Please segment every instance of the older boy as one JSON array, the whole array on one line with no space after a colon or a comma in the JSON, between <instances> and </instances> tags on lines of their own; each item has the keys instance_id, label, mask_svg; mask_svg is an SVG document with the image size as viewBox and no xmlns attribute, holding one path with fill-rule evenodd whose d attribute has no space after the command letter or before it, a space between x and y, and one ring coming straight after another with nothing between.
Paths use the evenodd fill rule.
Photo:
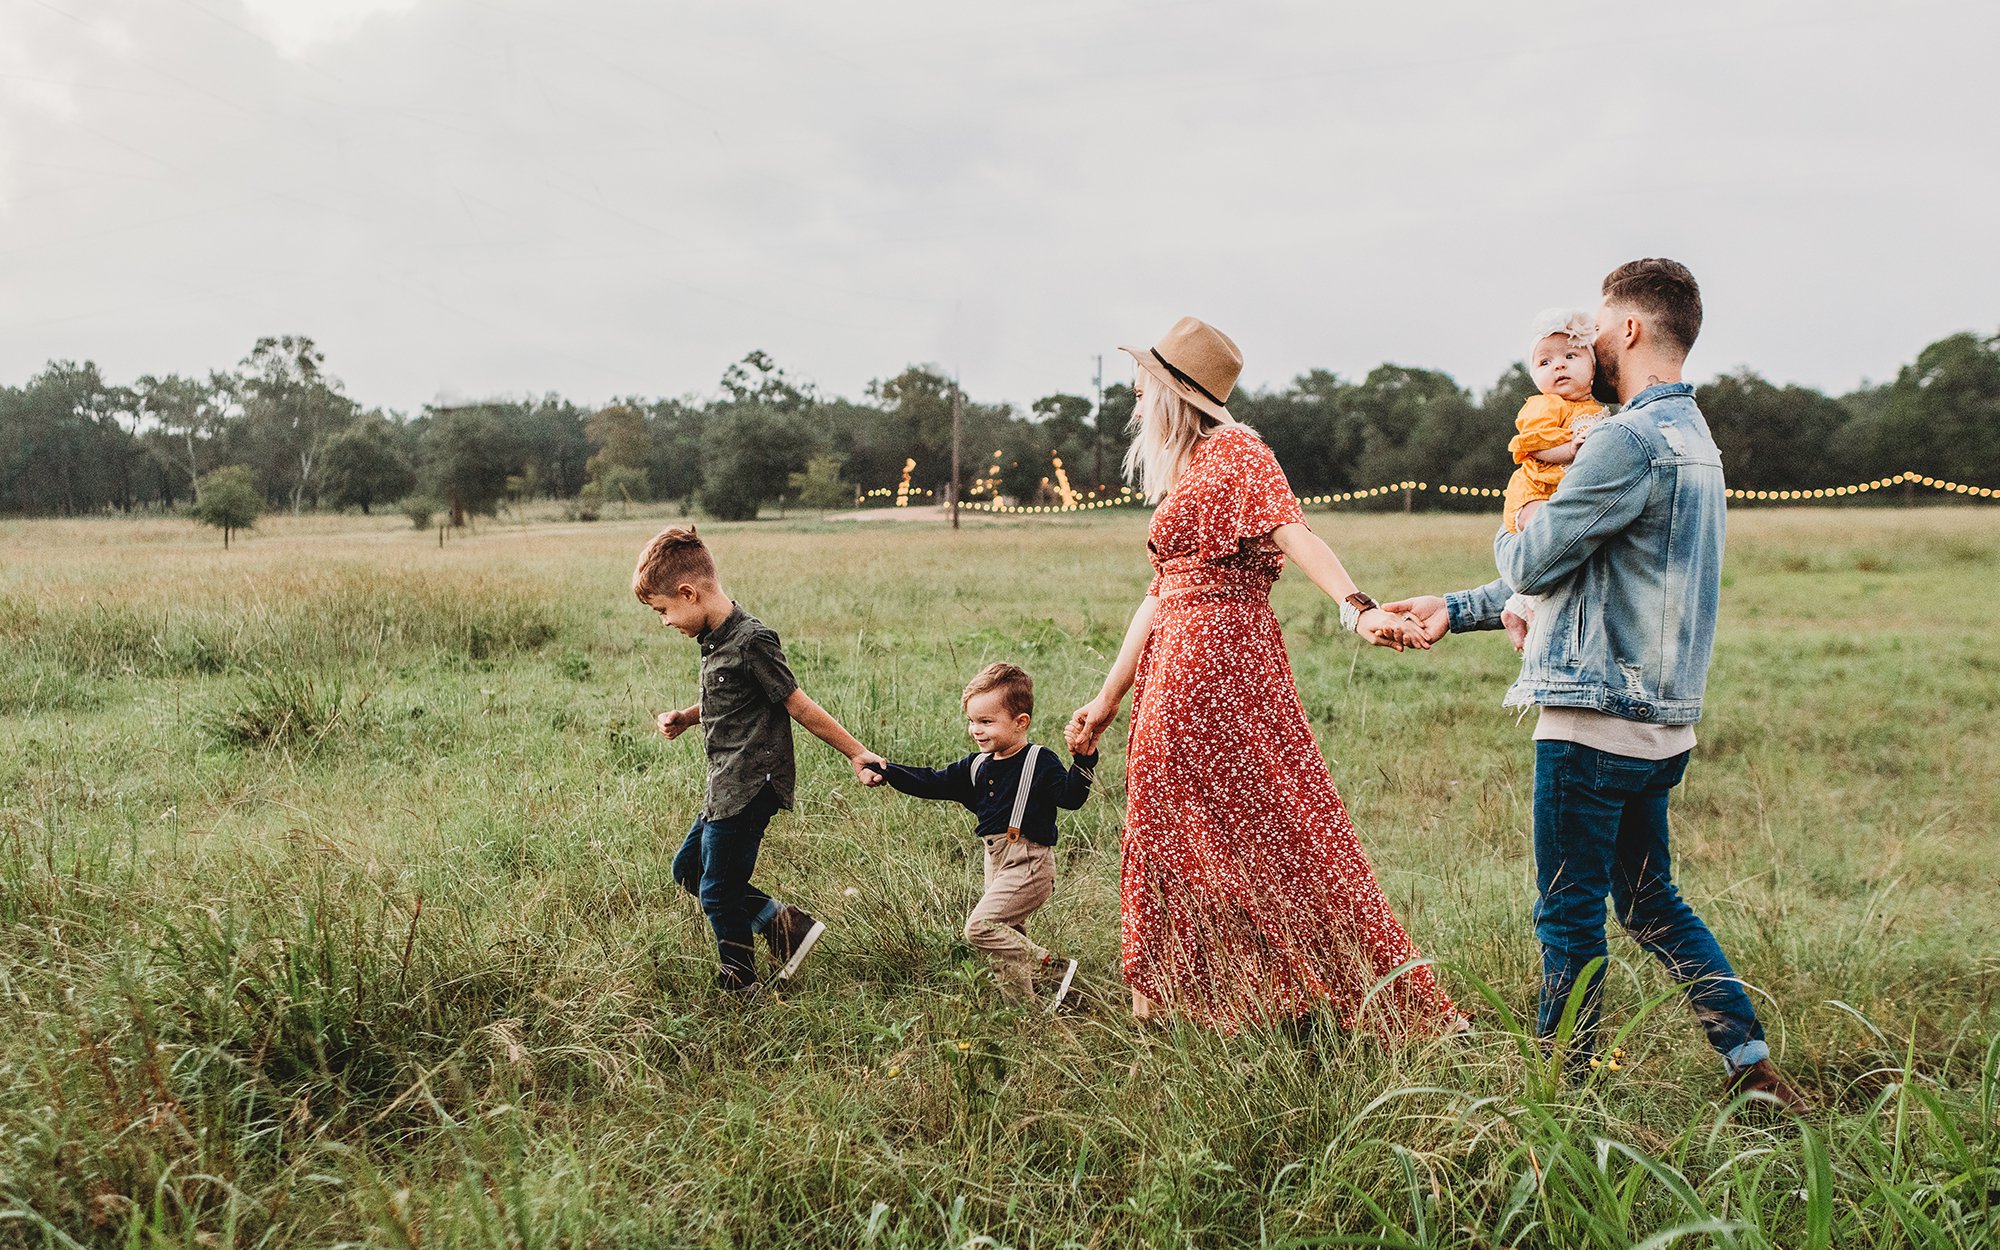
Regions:
<instances>
[{"instance_id":1,"label":"older boy","mask_svg":"<svg viewBox=\"0 0 2000 1250\"><path fill-rule=\"evenodd\" d=\"M959 803L977 816L976 832L984 841L983 894L964 924L966 942L990 958L1004 992L1030 999L1037 978L1053 982L1046 1009L1053 1014L1069 992L1077 966L1075 959L1058 957L1026 937L1025 922L1052 895L1055 875L1056 810L1078 810L1088 797L1097 761L1096 752L1074 752L1072 766L1065 769L1052 753L1027 741L1033 710L1033 679L1017 665L993 662L980 671L965 688L961 699L969 733L979 751L938 770L890 764L877 768L890 786L915 797Z\"/></svg>"},{"instance_id":2,"label":"older boy","mask_svg":"<svg viewBox=\"0 0 2000 1250\"><path fill-rule=\"evenodd\" d=\"M661 713L656 722L660 733L671 740L698 723L704 727L708 768L704 806L672 864L675 880L698 898L714 932L720 961L719 988L749 998L761 988L756 974L752 934L763 934L783 982L792 976L825 931L825 925L801 909L773 898L750 882L766 826L778 810L792 807L795 777L791 723L793 719L848 758L859 781L870 782L863 765L882 762L798 687L776 634L736 604L722 589L710 551L692 528L668 528L653 538L641 553L632 580L633 593L667 624L698 641L701 650L700 701L688 708Z\"/></svg>"}]
</instances>

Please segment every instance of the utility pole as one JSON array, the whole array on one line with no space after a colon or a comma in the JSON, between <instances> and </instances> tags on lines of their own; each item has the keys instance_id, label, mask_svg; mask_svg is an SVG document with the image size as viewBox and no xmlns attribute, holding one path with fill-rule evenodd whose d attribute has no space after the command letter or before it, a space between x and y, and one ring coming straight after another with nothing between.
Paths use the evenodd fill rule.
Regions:
<instances>
[{"instance_id":1,"label":"utility pole","mask_svg":"<svg viewBox=\"0 0 2000 1250\"><path fill-rule=\"evenodd\" d=\"M1094 382L1096 394L1096 406L1093 416L1093 443L1095 454L1095 486L1100 491L1105 488L1104 469L1104 445L1105 433L1102 427L1103 384L1102 379L1102 365L1103 357L1100 352L1095 358Z\"/></svg>"},{"instance_id":2,"label":"utility pole","mask_svg":"<svg viewBox=\"0 0 2000 1250\"><path fill-rule=\"evenodd\" d=\"M960 471L962 436L962 395L956 375L952 383L952 430L951 477L949 488L951 525L955 531L959 528Z\"/></svg>"}]
</instances>

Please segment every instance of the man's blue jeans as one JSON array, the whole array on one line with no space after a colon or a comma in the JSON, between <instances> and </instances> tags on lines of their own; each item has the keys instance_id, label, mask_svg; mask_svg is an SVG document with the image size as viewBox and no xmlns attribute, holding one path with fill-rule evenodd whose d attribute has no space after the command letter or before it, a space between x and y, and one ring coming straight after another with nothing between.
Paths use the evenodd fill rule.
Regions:
<instances>
[{"instance_id":1,"label":"man's blue jeans","mask_svg":"<svg viewBox=\"0 0 2000 1250\"><path fill-rule=\"evenodd\" d=\"M1620 924L1682 984L1709 1041L1734 1072L1769 1055L1752 1003L1709 929L1681 897L1672 879L1668 819L1668 793L1683 779L1689 752L1659 761L1635 759L1568 742L1537 741L1533 817L1538 899L1534 915L1544 966L1537 1030L1546 1038L1555 1035L1568 998L1587 964L1607 954L1604 903L1608 894ZM1583 1056L1594 1051L1602 976L1593 979L1576 1021L1575 1046Z\"/></svg>"},{"instance_id":2,"label":"man's blue jeans","mask_svg":"<svg viewBox=\"0 0 2000 1250\"><path fill-rule=\"evenodd\" d=\"M698 898L715 934L721 967L718 984L726 989L740 989L756 981L753 936L764 929L782 906L750 882L766 827L781 805L775 791L768 783L743 811L713 821L704 815L696 820L671 865L674 878L683 888Z\"/></svg>"}]
</instances>

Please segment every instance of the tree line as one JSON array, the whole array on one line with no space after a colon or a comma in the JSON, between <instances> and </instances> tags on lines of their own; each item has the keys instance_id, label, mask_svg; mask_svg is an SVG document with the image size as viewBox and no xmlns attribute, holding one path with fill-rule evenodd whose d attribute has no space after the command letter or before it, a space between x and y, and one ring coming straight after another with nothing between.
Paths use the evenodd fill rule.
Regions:
<instances>
[{"instance_id":1,"label":"tree line","mask_svg":"<svg viewBox=\"0 0 2000 1250\"><path fill-rule=\"evenodd\" d=\"M26 515L72 515L194 506L209 476L227 468L230 488L280 510L403 508L422 524L439 511L456 523L511 501L562 500L584 519L619 501L676 501L722 519L753 518L764 505L837 508L902 480L944 498L948 485L954 402L963 406L963 497L1048 502L1065 483L1079 496L1116 490L1133 392L1121 382L1097 398L1058 392L1025 407L971 400L937 369L917 364L870 384L860 401L822 395L759 351L731 366L707 398L624 398L593 408L559 397L429 406L412 415L381 410L352 399L309 337L261 338L233 370L109 382L95 364L54 361L20 386L0 387L0 511ZM1892 380L1839 396L1767 381L1746 368L1706 381L1699 394L1735 486L1751 490L1843 484L1906 470L1985 485L2000 481L2000 337L1959 333L1930 344ZM1535 389L1518 363L1478 394L1439 371L1384 363L1357 381L1315 369L1280 387L1237 393L1230 410L1265 436L1300 494L1329 493L1405 480L1498 487L1512 470L1505 448L1518 407ZM1418 500L1426 508L1483 507L1486 501L1430 494Z\"/></svg>"}]
</instances>

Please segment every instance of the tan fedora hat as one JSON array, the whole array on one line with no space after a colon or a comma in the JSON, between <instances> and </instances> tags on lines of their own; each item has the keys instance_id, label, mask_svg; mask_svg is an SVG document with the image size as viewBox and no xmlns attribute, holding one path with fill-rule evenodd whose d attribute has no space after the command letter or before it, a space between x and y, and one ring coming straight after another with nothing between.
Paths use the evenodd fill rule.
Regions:
<instances>
[{"instance_id":1,"label":"tan fedora hat","mask_svg":"<svg viewBox=\"0 0 2000 1250\"><path fill-rule=\"evenodd\" d=\"M1236 344L1225 334L1201 320L1190 316L1180 318L1155 347L1121 346L1151 376L1202 411L1223 420L1234 420L1225 406L1242 370L1242 356Z\"/></svg>"}]
</instances>

